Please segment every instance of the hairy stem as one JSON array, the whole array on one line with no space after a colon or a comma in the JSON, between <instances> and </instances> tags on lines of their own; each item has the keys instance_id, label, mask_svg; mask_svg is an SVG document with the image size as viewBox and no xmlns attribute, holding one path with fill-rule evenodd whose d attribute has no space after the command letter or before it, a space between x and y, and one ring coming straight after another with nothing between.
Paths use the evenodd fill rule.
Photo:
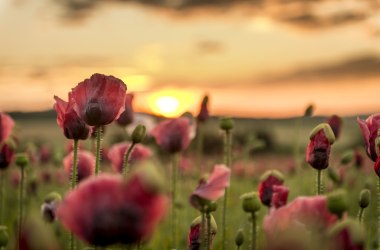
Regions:
<instances>
[{"instance_id":1,"label":"hairy stem","mask_svg":"<svg viewBox=\"0 0 380 250\"><path fill-rule=\"evenodd\" d=\"M360 207L358 212L357 219L358 217L358 221L361 225L363 223L364 209Z\"/></svg>"},{"instance_id":2,"label":"hairy stem","mask_svg":"<svg viewBox=\"0 0 380 250\"><path fill-rule=\"evenodd\" d=\"M24 180L25 182L24 173L24 167L21 167L21 178L20 182L19 197L19 215L18 232L18 239L20 243L21 235L22 226L23 208L23 204L24 196L23 198ZM18 246L19 250L21 250L20 247L19 243Z\"/></svg>"},{"instance_id":3,"label":"hairy stem","mask_svg":"<svg viewBox=\"0 0 380 250\"><path fill-rule=\"evenodd\" d=\"M72 190L76 187L78 178L78 167L77 169L78 161L78 140L74 140L73 154L73 165L71 171L71 188ZM76 247L74 235L71 231L69 239L69 249L71 250L75 250L76 248Z\"/></svg>"},{"instance_id":4,"label":"hairy stem","mask_svg":"<svg viewBox=\"0 0 380 250\"><path fill-rule=\"evenodd\" d=\"M100 173L100 169L101 151L101 126L98 126L96 129L96 162L95 171L95 175L98 175Z\"/></svg>"},{"instance_id":5,"label":"hairy stem","mask_svg":"<svg viewBox=\"0 0 380 250\"><path fill-rule=\"evenodd\" d=\"M171 208L171 221L172 245L172 249L176 249L177 239L177 226L176 219L177 221L176 214L176 204L177 174L177 166L178 162L179 154L173 154L172 157L172 171L171 190L171 197L172 201Z\"/></svg>"},{"instance_id":6,"label":"hairy stem","mask_svg":"<svg viewBox=\"0 0 380 250\"><path fill-rule=\"evenodd\" d=\"M228 200L228 188L225 188L225 192L224 196L222 214L222 249L225 250L227 249L227 238L226 240L227 226L226 219ZM224 164L228 167L232 166L231 165L231 134L229 130L225 130L224 143Z\"/></svg>"},{"instance_id":7,"label":"hairy stem","mask_svg":"<svg viewBox=\"0 0 380 250\"><path fill-rule=\"evenodd\" d=\"M256 250L256 240L257 236L256 215L255 213L252 213L251 222L252 229L250 230L252 230L251 239L251 248L252 250Z\"/></svg>"},{"instance_id":8,"label":"hairy stem","mask_svg":"<svg viewBox=\"0 0 380 250\"><path fill-rule=\"evenodd\" d=\"M136 144L134 143L132 143L128 149L125 155L124 162L124 164L122 172L124 177L126 177L128 174L130 170L129 167L129 161L131 154L131 153L133 149Z\"/></svg>"},{"instance_id":9,"label":"hairy stem","mask_svg":"<svg viewBox=\"0 0 380 250\"><path fill-rule=\"evenodd\" d=\"M211 244L211 218L210 213L206 213L207 230L206 239L206 250L208 250L212 249Z\"/></svg>"},{"instance_id":10,"label":"hairy stem","mask_svg":"<svg viewBox=\"0 0 380 250\"><path fill-rule=\"evenodd\" d=\"M317 170L316 181L316 191L317 195L319 195L323 194L323 185L322 180L323 176L322 174L322 170Z\"/></svg>"}]
</instances>

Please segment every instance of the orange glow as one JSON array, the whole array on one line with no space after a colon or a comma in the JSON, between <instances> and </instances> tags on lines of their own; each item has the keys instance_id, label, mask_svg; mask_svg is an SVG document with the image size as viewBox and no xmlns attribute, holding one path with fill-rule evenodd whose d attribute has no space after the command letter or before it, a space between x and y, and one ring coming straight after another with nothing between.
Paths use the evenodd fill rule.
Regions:
<instances>
[{"instance_id":1,"label":"orange glow","mask_svg":"<svg viewBox=\"0 0 380 250\"><path fill-rule=\"evenodd\" d=\"M148 104L151 110L154 114L163 116L171 118L174 117L178 117L178 116L192 108L194 100L194 95L190 92L171 89L167 89L165 90L161 90L150 95L148 99Z\"/></svg>"}]
</instances>

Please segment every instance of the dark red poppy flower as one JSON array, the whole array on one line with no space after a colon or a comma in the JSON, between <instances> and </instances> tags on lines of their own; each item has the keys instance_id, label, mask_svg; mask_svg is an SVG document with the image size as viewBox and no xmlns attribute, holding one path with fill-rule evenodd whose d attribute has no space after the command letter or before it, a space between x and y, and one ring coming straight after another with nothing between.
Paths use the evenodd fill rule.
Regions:
<instances>
[{"instance_id":1,"label":"dark red poppy flower","mask_svg":"<svg viewBox=\"0 0 380 250\"><path fill-rule=\"evenodd\" d=\"M227 187L230 185L230 176L231 172L229 168L224 165L215 165L211 174L207 180L203 179L200 182L199 186L192 193L189 199L190 203L196 208L200 210L201 206L198 201L198 197L208 201L214 201L218 199L224 195L225 189Z\"/></svg>"},{"instance_id":2,"label":"dark red poppy flower","mask_svg":"<svg viewBox=\"0 0 380 250\"><path fill-rule=\"evenodd\" d=\"M159 123L151 132L151 135L155 138L157 143L166 151L170 153L176 153L182 151L186 149L190 143L191 137L191 132L192 132L190 128L189 119L184 117L179 118L167 120Z\"/></svg>"},{"instance_id":3,"label":"dark red poppy flower","mask_svg":"<svg viewBox=\"0 0 380 250\"><path fill-rule=\"evenodd\" d=\"M3 144L0 150L0 170L2 170L7 169L13 160L14 158L15 153L13 149L7 144Z\"/></svg>"},{"instance_id":4,"label":"dark red poppy flower","mask_svg":"<svg viewBox=\"0 0 380 250\"><path fill-rule=\"evenodd\" d=\"M168 198L161 193L161 189L158 189L156 175L145 165L137 169L141 172L136 171L129 176L128 180L124 180L121 175L100 174L98 177L91 177L79 184L77 188L68 193L63 201L59 206L57 210L57 217L65 227L76 235L76 236L90 244L98 246L106 246L119 243L122 244L132 244L146 239L151 236L156 225L161 219L165 213L168 203ZM154 171L158 175L157 170Z\"/></svg>"},{"instance_id":5,"label":"dark red poppy flower","mask_svg":"<svg viewBox=\"0 0 380 250\"><path fill-rule=\"evenodd\" d=\"M123 127L124 127L133 123L134 119L134 115L132 103L134 96L133 94L126 94L125 103L125 110L121 113L119 117L116 121L117 124Z\"/></svg>"},{"instance_id":6,"label":"dark red poppy flower","mask_svg":"<svg viewBox=\"0 0 380 250\"><path fill-rule=\"evenodd\" d=\"M357 121L359 125L366 144L366 151L371 160L375 162L377 158L376 146L376 142L375 141L378 135L378 129L380 129L380 113L376 113L368 117L365 121L358 118L357 117Z\"/></svg>"},{"instance_id":7,"label":"dark red poppy flower","mask_svg":"<svg viewBox=\"0 0 380 250\"><path fill-rule=\"evenodd\" d=\"M334 134L336 139L338 139L340 135L342 126L342 120L339 116L335 115L332 115L327 121L327 122L330 126Z\"/></svg>"},{"instance_id":8,"label":"dark red poppy flower","mask_svg":"<svg viewBox=\"0 0 380 250\"><path fill-rule=\"evenodd\" d=\"M271 207L272 198L273 194L273 187L276 186L280 186L284 183L284 179L283 174L276 170L271 170L266 172L261 176L260 181L258 188L258 191L260 199L263 204L268 207Z\"/></svg>"},{"instance_id":9,"label":"dark red poppy flower","mask_svg":"<svg viewBox=\"0 0 380 250\"><path fill-rule=\"evenodd\" d=\"M95 161L96 161L95 157L91 152L83 150L79 150L78 152L77 173L78 182L79 182L93 175L95 171ZM63 159L64 168L67 175L70 179L72 170L74 153L72 152Z\"/></svg>"},{"instance_id":10,"label":"dark red poppy flower","mask_svg":"<svg viewBox=\"0 0 380 250\"><path fill-rule=\"evenodd\" d=\"M283 206L286 205L288 198L289 192L289 188L285 186L279 185L274 185L272 188L272 195L271 206L277 209L278 208Z\"/></svg>"},{"instance_id":11,"label":"dark red poppy flower","mask_svg":"<svg viewBox=\"0 0 380 250\"><path fill-rule=\"evenodd\" d=\"M120 114L125 110L126 86L121 80L112 76L108 76L98 73L91 76L90 79L86 79L82 82L72 89L71 96L74 102L74 109L80 118L81 117L85 122L85 123L91 126L98 126L110 124L115 120L119 118Z\"/></svg>"},{"instance_id":12,"label":"dark red poppy flower","mask_svg":"<svg viewBox=\"0 0 380 250\"><path fill-rule=\"evenodd\" d=\"M71 97L71 93L69 93L69 102L66 102L58 97L54 96L55 101L54 108L57 113L57 122L63 131L66 138L76 140L84 140L88 138L90 133L90 127L86 125L86 124L77 114L74 109L74 103Z\"/></svg>"},{"instance_id":13,"label":"dark red poppy flower","mask_svg":"<svg viewBox=\"0 0 380 250\"><path fill-rule=\"evenodd\" d=\"M4 142L8 139L12 132L13 128L15 124L14 120L8 115L6 113L2 112L0 114L0 143L2 143Z\"/></svg>"},{"instance_id":14,"label":"dark red poppy flower","mask_svg":"<svg viewBox=\"0 0 380 250\"><path fill-rule=\"evenodd\" d=\"M334 250L364 250L365 246L366 236L363 227L357 221L350 219L346 219L337 223L328 231L329 241L329 249Z\"/></svg>"},{"instance_id":15,"label":"dark red poppy flower","mask_svg":"<svg viewBox=\"0 0 380 250\"><path fill-rule=\"evenodd\" d=\"M117 172L121 173L123 168L124 163L125 155L131 144L129 143L119 143L114 145L109 149L109 150L107 155L109 160L111 161L111 164L114 171ZM149 148L145 146L140 144L136 144L132 150L129 160L129 163L132 164L136 162L137 161L139 161L147 159L152 156L152 152Z\"/></svg>"},{"instance_id":16,"label":"dark red poppy flower","mask_svg":"<svg viewBox=\"0 0 380 250\"><path fill-rule=\"evenodd\" d=\"M208 99L209 99L207 95L203 98L201 105L199 113L197 117L198 122L204 122L209 118L208 105Z\"/></svg>"},{"instance_id":17,"label":"dark red poppy flower","mask_svg":"<svg viewBox=\"0 0 380 250\"><path fill-rule=\"evenodd\" d=\"M188 249L191 250L200 250L201 244L201 227L202 217L200 216L195 219L192 222L190 227L190 231L188 235ZM217 232L217 225L213 216L211 215L210 214L211 224L210 222L211 228L210 246L209 250L212 250L212 242ZM205 222L206 228L206 232L207 230L207 225Z\"/></svg>"},{"instance_id":18,"label":"dark red poppy flower","mask_svg":"<svg viewBox=\"0 0 380 250\"><path fill-rule=\"evenodd\" d=\"M322 123L313 129L310 135L310 141L307 148L306 155L306 160L314 169L321 170L327 168L329 164L329 158L331 149L331 145L335 142L335 137L333 132L330 126L326 123Z\"/></svg>"},{"instance_id":19,"label":"dark red poppy flower","mask_svg":"<svg viewBox=\"0 0 380 250\"><path fill-rule=\"evenodd\" d=\"M364 159L363 158L362 154L361 153L359 150L355 150L354 155L354 157L355 167L360 168L358 169L362 168Z\"/></svg>"}]
</instances>

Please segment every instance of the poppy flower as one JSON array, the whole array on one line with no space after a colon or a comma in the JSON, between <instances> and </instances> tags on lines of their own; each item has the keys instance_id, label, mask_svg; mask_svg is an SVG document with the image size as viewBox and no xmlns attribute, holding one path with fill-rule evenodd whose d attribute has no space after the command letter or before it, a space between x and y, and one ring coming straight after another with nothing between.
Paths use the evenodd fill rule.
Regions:
<instances>
[{"instance_id":1,"label":"poppy flower","mask_svg":"<svg viewBox=\"0 0 380 250\"><path fill-rule=\"evenodd\" d=\"M306 155L306 160L314 169L321 170L327 168L329 164L329 158L331 149L331 145L335 142L335 137L333 132L330 126L326 123L322 123L313 129L310 135L310 141L307 148Z\"/></svg>"},{"instance_id":2,"label":"poppy flower","mask_svg":"<svg viewBox=\"0 0 380 250\"><path fill-rule=\"evenodd\" d=\"M45 164L49 163L49 161L50 161L52 157L52 153L50 147L46 145L44 145L40 147L39 152L39 157L40 163Z\"/></svg>"},{"instance_id":3,"label":"poppy flower","mask_svg":"<svg viewBox=\"0 0 380 250\"><path fill-rule=\"evenodd\" d=\"M88 138L90 133L90 127L86 125L86 124L77 114L74 109L74 103L71 97L71 93L69 93L69 102L66 102L58 97L54 96L55 101L54 108L57 113L57 123L61 128L66 138L76 140L84 140Z\"/></svg>"},{"instance_id":4,"label":"poppy flower","mask_svg":"<svg viewBox=\"0 0 380 250\"><path fill-rule=\"evenodd\" d=\"M339 116L335 115L332 115L326 122L329 124L334 134L336 139L338 139L340 135L342 126L342 120Z\"/></svg>"},{"instance_id":5,"label":"poppy flower","mask_svg":"<svg viewBox=\"0 0 380 250\"><path fill-rule=\"evenodd\" d=\"M265 206L270 207L271 207L273 192L273 187L275 186L279 186L283 185L284 181L284 179L283 174L276 170L272 170L265 172L260 178L260 182L258 188L259 196L261 201Z\"/></svg>"},{"instance_id":6,"label":"poppy flower","mask_svg":"<svg viewBox=\"0 0 380 250\"><path fill-rule=\"evenodd\" d=\"M360 169L361 167L362 169L364 159L363 158L363 157L359 150L355 150L354 155L354 160L355 164L354 164L356 168Z\"/></svg>"},{"instance_id":7,"label":"poppy flower","mask_svg":"<svg viewBox=\"0 0 380 250\"><path fill-rule=\"evenodd\" d=\"M200 250L201 244L201 229L202 217L200 216L195 219L192 222L190 227L190 231L188 235L188 249L191 250ZM217 232L217 225L215 220L214 218L210 213L210 217L211 221L210 220L211 229L210 246L209 250L213 249L212 248L212 243L213 239ZM205 223L206 225L206 232L207 230L207 223Z\"/></svg>"},{"instance_id":8,"label":"poppy flower","mask_svg":"<svg viewBox=\"0 0 380 250\"><path fill-rule=\"evenodd\" d=\"M0 170L4 170L4 169L8 168L12 161L13 161L15 153L13 149L7 144L3 144L1 147L0 152Z\"/></svg>"},{"instance_id":9,"label":"poppy flower","mask_svg":"<svg viewBox=\"0 0 380 250\"><path fill-rule=\"evenodd\" d=\"M151 131L151 135L155 138L157 143L166 151L170 153L177 153L184 150L189 146L191 138L191 132L189 120L190 119L183 117L179 118L166 120L161 122Z\"/></svg>"},{"instance_id":10,"label":"poppy flower","mask_svg":"<svg viewBox=\"0 0 380 250\"><path fill-rule=\"evenodd\" d=\"M95 170L95 157L91 152L83 150L79 150L78 152L77 173L78 182L79 182L90 176L94 174ZM72 170L74 153L72 152L63 159L64 168L67 176L70 177L71 175Z\"/></svg>"},{"instance_id":11,"label":"poppy flower","mask_svg":"<svg viewBox=\"0 0 380 250\"><path fill-rule=\"evenodd\" d=\"M207 95L203 98L201 105L199 113L197 117L197 121L200 122L204 122L209 118L208 105L208 101L209 99Z\"/></svg>"},{"instance_id":12,"label":"poppy flower","mask_svg":"<svg viewBox=\"0 0 380 250\"><path fill-rule=\"evenodd\" d=\"M208 201L214 201L218 199L224 195L225 189L227 187L230 185L230 176L231 172L229 168L224 165L215 165L212 172L207 180L203 179L200 182L198 187L192 193L190 197L190 202L195 208L200 209L202 208L199 198Z\"/></svg>"},{"instance_id":13,"label":"poppy flower","mask_svg":"<svg viewBox=\"0 0 380 250\"><path fill-rule=\"evenodd\" d=\"M114 77L96 73L91 76L90 79L86 79L82 82L72 89L71 96L74 102L74 109L80 118L85 121L85 123L91 126L98 126L110 124L115 120L119 118L120 114L125 110L126 86L120 79Z\"/></svg>"},{"instance_id":14,"label":"poppy flower","mask_svg":"<svg viewBox=\"0 0 380 250\"><path fill-rule=\"evenodd\" d=\"M289 192L289 188L285 187L287 186L278 185L274 185L272 188L272 193L271 206L277 209L282 206L286 205L288 198Z\"/></svg>"},{"instance_id":15,"label":"poppy flower","mask_svg":"<svg viewBox=\"0 0 380 250\"><path fill-rule=\"evenodd\" d=\"M380 127L380 113L376 113L368 117L365 121L358 118L357 117L357 121L360 127L363 136L365 140L366 148L367 155L369 156L371 160L375 162L377 158L376 148L376 144L375 141L378 135L378 130Z\"/></svg>"},{"instance_id":16,"label":"poppy flower","mask_svg":"<svg viewBox=\"0 0 380 250\"><path fill-rule=\"evenodd\" d=\"M101 246L106 246L119 243L122 244L132 244L146 239L152 235L155 226L165 214L168 202L168 198L162 194L160 186L162 185L163 180L158 178L159 173L148 166L144 165L136 171L132 173L127 180L123 179L121 175L100 174L96 177L89 178L79 184L77 188L68 193L61 204L58 206L56 215L63 225L81 239L92 245Z\"/></svg>"},{"instance_id":17,"label":"poppy flower","mask_svg":"<svg viewBox=\"0 0 380 250\"><path fill-rule=\"evenodd\" d=\"M342 221L335 224L328 232L329 240L330 244L329 245L329 249L334 250L365 250L365 244L366 236L363 227L355 220L350 219L346 219Z\"/></svg>"},{"instance_id":18,"label":"poppy flower","mask_svg":"<svg viewBox=\"0 0 380 250\"><path fill-rule=\"evenodd\" d=\"M125 155L131 144L129 143L120 143L113 145L109 150L107 155L109 160L111 161L112 169L116 172L122 173L122 170L124 165ZM137 161L145 160L146 159L153 155L152 154L151 150L147 147L143 145L139 144L136 144L132 150L131 155L130 153L129 163L133 164Z\"/></svg>"},{"instance_id":19,"label":"poppy flower","mask_svg":"<svg viewBox=\"0 0 380 250\"><path fill-rule=\"evenodd\" d=\"M15 124L14 120L8 115L6 113L2 112L0 114L0 143L4 143L9 137Z\"/></svg>"},{"instance_id":20,"label":"poppy flower","mask_svg":"<svg viewBox=\"0 0 380 250\"><path fill-rule=\"evenodd\" d=\"M134 119L134 115L132 103L134 96L133 94L126 94L125 103L125 110L121 113L119 117L116 121L117 124L123 127L124 127L133 123Z\"/></svg>"}]
</instances>

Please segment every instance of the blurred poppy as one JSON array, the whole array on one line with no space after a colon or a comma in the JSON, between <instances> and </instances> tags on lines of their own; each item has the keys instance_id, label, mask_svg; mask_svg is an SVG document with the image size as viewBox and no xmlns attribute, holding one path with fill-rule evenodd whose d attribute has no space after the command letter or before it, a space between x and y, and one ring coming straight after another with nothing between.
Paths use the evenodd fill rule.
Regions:
<instances>
[{"instance_id":1,"label":"blurred poppy","mask_svg":"<svg viewBox=\"0 0 380 250\"><path fill-rule=\"evenodd\" d=\"M276 186L280 186L284 183L284 179L283 174L276 170L272 170L265 172L260 178L260 182L258 187L258 191L260 199L263 204L268 207L271 207L272 198L273 194L273 187Z\"/></svg>"},{"instance_id":2,"label":"blurred poppy","mask_svg":"<svg viewBox=\"0 0 380 250\"><path fill-rule=\"evenodd\" d=\"M332 129L336 139L338 139L340 135L342 126L342 120L339 116L335 115L332 115L326 122L330 125L331 129Z\"/></svg>"},{"instance_id":3,"label":"blurred poppy","mask_svg":"<svg viewBox=\"0 0 380 250\"><path fill-rule=\"evenodd\" d=\"M74 109L80 118L81 117L85 122L85 123L91 126L99 126L108 124L119 118L120 114L125 110L126 86L120 79L114 77L96 73L91 76L90 79L86 79L82 82L72 89L71 96L74 102Z\"/></svg>"},{"instance_id":4,"label":"blurred poppy","mask_svg":"<svg viewBox=\"0 0 380 250\"><path fill-rule=\"evenodd\" d=\"M274 185L272 188L272 193L271 206L277 209L278 208L283 206L286 205L288 198L289 192L289 188L285 186L279 185Z\"/></svg>"},{"instance_id":5,"label":"blurred poppy","mask_svg":"<svg viewBox=\"0 0 380 250\"><path fill-rule=\"evenodd\" d=\"M3 112L1 112L0 115L0 143L2 143L6 141L9 137L15 124L14 120L7 114Z\"/></svg>"},{"instance_id":6,"label":"blurred poppy","mask_svg":"<svg viewBox=\"0 0 380 250\"><path fill-rule=\"evenodd\" d=\"M111 161L112 167L115 172L123 173L122 172L123 167L124 163L125 155L127 151L131 145L130 143L120 143L113 145L109 150L107 155L109 160ZM145 159L149 158L152 154L151 150L147 147L143 145L139 144L136 144L132 150L129 160L129 163L132 164L137 161L145 160Z\"/></svg>"},{"instance_id":7,"label":"blurred poppy","mask_svg":"<svg viewBox=\"0 0 380 250\"><path fill-rule=\"evenodd\" d=\"M181 117L181 118L166 120L161 122L151 131L151 135L155 138L157 143L166 151L170 153L176 153L182 151L186 149L190 143L191 138L190 137L190 133L191 133L189 121L186 117Z\"/></svg>"},{"instance_id":8,"label":"blurred poppy","mask_svg":"<svg viewBox=\"0 0 380 250\"><path fill-rule=\"evenodd\" d=\"M94 174L95 170L95 157L91 152L83 150L78 150L77 174L77 181L79 182L90 176ZM67 175L70 179L72 170L74 153L72 152L63 159L64 168Z\"/></svg>"},{"instance_id":9,"label":"blurred poppy","mask_svg":"<svg viewBox=\"0 0 380 250\"><path fill-rule=\"evenodd\" d=\"M205 122L209 117L208 105L208 101L209 99L207 95L203 98L201 105L200 110L197 117L197 121L200 122Z\"/></svg>"},{"instance_id":10,"label":"blurred poppy","mask_svg":"<svg viewBox=\"0 0 380 250\"><path fill-rule=\"evenodd\" d=\"M354 157L355 167L359 169L362 168L364 159L363 158L363 157L360 151L359 150L355 150L354 153Z\"/></svg>"},{"instance_id":11,"label":"blurred poppy","mask_svg":"<svg viewBox=\"0 0 380 250\"><path fill-rule=\"evenodd\" d=\"M74 109L74 103L72 99L70 99L72 93L69 93L69 102L66 102L54 95L55 102L54 107L57 113L57 122L63 131L66 138L76 140L84 140L88 138L90 131L90 127L86 125L86 124L77 114Z\"/></svg>"},{"instance_id":12,"label":"blurred poppy","mask_svg":"<svg viewBox=\"0 0 380 250\"><path fill-rule=\"evenodd\" d=\"M39 151L39 155L40 163L45 164L49 163L52 157L52 155L51 148L49 147L50 146L44 145L40 147Z\"/></svg>"},{"instance_id":13,"label":"blurred poppy","mask_svg":"<svg viewBox=\"0 0 380 250\"><path fill-rule=\"evenodd\" d=\"M192 222L190 227L190 231L188 235L188 249L191 250L200 250L201 244L201 229L202 217L200 216L195 219ZM212 250L212 243L213 239L217 232L217 225L213 216L211 214L210 216L211 233L210 242L210 247L208 250ZM207 224L205 224L206 226L206 232L207 230Z\"/></svg>"},{"instance_id":14,"label":"blurred poppy","mask_svg":"<svg viewBox=\"0 0 380 250\"><path fill-rule=\"evenodd\" d=\"M13 149L7 144L3 144L1 147L0 152L0 170L2 170L7 169L13 160L14 158L15 153Z\"/></svg>"},{"instance_id":15,"label":"blurred poppy","mask_svg":"<svg viewBox=\"0 0 380 250\"><path fill-rule=\"evenodd\" d=\"M192 193L190 197L190 203L196 208L201 210L202 206L199 202L199 198L208 201L214 201L218 199L224 195L225 189L227 187L230 185L230 176L231 172L229 168L224 165L215 165L212 172L207 180L203 179L200 182L198 187Z\"/></svg>"},{"instance_id":16,"label":"blurred poppy","mask_svg":"<svg viewBox=\"0 0 380 250\"><path fill-rule=\"evenodd\" d=\"M335 139L334 133L332 131L331 127L326 123L322 123L313 129L310 136L310 141L307 148L306 155L306 160L314 169L321 170L327 168L329 164L329 158L331 149L331 145L334 143Z\"/></svg>"},{"instance_id":17,"label":"blurred poppy","mask_svg":"<svg viewBox=\"0 0 380 250\"><path fill-rule=\"evenodd\" d=\"M168 202L168 198L162 194L159 186L163 185L163 179L158 183L157 171L150 168L144 164L139 170L132 173L128 180L124 180L121 175L100 174L99 176L90 178L79 184L77 188L68 193L63 201L57 209L57 217L67 229L73 232L76 236L90 244L98 246L106 246L118 243L125 244L132 244L147 239L151 235L155 226L165 213Z\"/></svg>"},{"instance_id":18,"label":"blurred poppy","mask_svg":"<svg viewBox=\"0 0 380 250\"><path fill-rule=\"evenodd\" d=\"M134 120L134 115L132 103L134 96L133 94L126 94L125 103L125 110L121 113L119 117L116 121L117 124L123 127L130 125Z\"/></svg>"},{"instance_id":19,"label":"blurred poppy","mask_svg":"<svg viewBox=\"0 0 380 250\"><path fill-rule=\"evenodd\" d=\"M328 231L329 239L329 249L334 250L364 250L365 248L366 234L365 236L364 228L356 220L348 219L343 220L337 223Z\"/></svg>"},{"instance_id":20,"label":"blurred poppy","mask_svg":"<svg viewBox=\"0 0 380 250\"><path fill-rule=\"evenodd\" d=\"M359 125L366 144L366 151L371 160L375 162L377 158L376 147L376 143L375 141L378 135L378 130L380 127L380 113L376 113L368 117L365 121L358 118L357 117L357 121Z\"/></svg>"}]
</instances>

